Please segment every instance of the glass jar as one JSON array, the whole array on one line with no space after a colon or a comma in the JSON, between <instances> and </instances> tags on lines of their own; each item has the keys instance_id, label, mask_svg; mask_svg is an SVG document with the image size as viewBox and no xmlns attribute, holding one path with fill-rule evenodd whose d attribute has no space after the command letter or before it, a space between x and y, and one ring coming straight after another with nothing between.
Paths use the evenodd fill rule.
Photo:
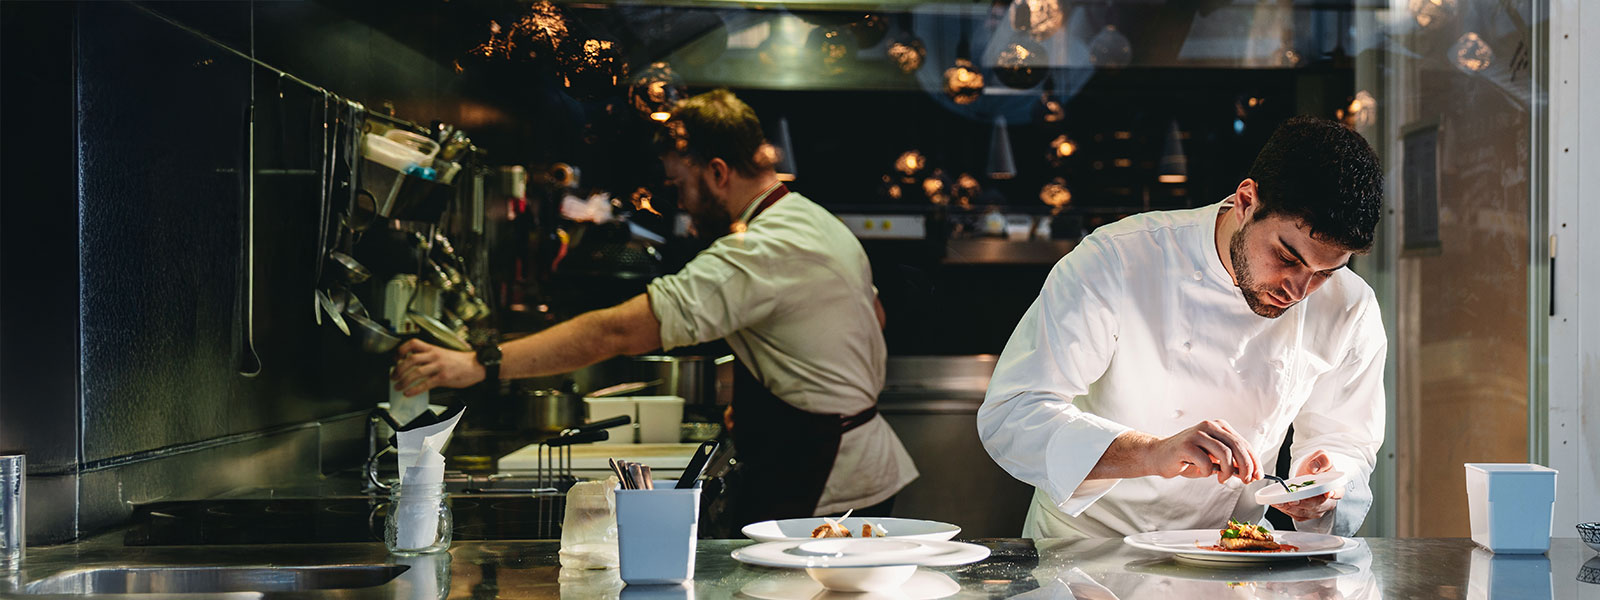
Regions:
<instances>
[{"instance_id":1,"label":"glass jar","mask_svg":"<svg viewBox=\"0 0 1600 600\"><path fill-rule=\"evenodd\" d=\"M452 540L453 519L451 511L446 501L448 496L443 490L443 483L435 484L420 484L396 485L390 490L390 500L385 522L385 543L391 553L399 555L415 555L439 552L447 550Z\"/></svg>"}]
</instances>

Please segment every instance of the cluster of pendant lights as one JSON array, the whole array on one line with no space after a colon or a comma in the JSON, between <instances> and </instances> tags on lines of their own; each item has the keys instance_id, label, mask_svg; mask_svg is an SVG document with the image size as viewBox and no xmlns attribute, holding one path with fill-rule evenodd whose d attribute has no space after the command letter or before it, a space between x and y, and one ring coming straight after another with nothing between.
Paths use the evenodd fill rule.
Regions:
<instances>
[{"instance_id":1,"label":"cluster of pendant lights","mask_svg":"<svg viewBox=\"0 0 1600 600\"><path fill-rule=\"evenodd\" d=\"M491 22L489 39L464 53L466 62L547 60L558 66L562 83L568 88L595 89L619 86L625 81L628 106L642 116L658 122L668 121L674 105L688 94L685 82L667 62L653 62L631 75L621 49L614 40L575 35L563 10L550 0L538 0L510 25ZM1014 0L1009 7L1009 22L1016 34L996 52L992 79L1011 89L1032 89L1045 81L1050 71L1050 60L1043 42L1063 29L1066 17L1059 0ZM857 48L875 47L888 35L888 23L879 15L867 14L857 21L840 26L816 27L807 45L817 53L823 75L841 73ZM957 105L973 105L983 94L987 82L983 71L972 60L964 38L954 63L943 71L942 92ZM1126 37L1108 24L1090 40L1089 62L1098 67L1122 67L1131 63L1131 47ZM910 75L926 65L927 46L905 26L883 49L893 66ZM992 179L1009 179L1017 174L1005 118L997 117L991 133L987 174ZM796 175L787 118L779 118L767 151L783 179L792 180ZM1161 163L1160 182L1182 181L1185 164L1174 124ZM1042 121L1055 124L1065 119L1064 101L1047 90L1039 96ZM1078 148L1063 134L1050 142L1049 161L1057 167ZM1058 179L1041 191L1041 199L1050 204L1071 197ZM913 166L899 162L922 161L910 170L921 171L927 159L913 151L896 163L897 171ZM1472 47L1459 51L1466 61L1480 53ZM461 60L456 61L457 70L465 69Z\"/></svg>"}]
</instances>

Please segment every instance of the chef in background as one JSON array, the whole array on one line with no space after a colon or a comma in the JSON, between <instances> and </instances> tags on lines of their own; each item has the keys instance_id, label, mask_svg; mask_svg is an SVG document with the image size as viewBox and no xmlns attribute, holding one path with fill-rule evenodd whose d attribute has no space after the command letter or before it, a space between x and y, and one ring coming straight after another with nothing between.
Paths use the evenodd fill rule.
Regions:
<instances>
[{"instance_id":1,"label":"chef in background","mask_svg":"<svg viewBox=\"0 0 1600 600\"><path fill-rule=\"evenodd\" d=\"M1385 334L1373 290L1346 266L1354 255L1370 249L1382 202L1382 168L1371 148L1357 133L1332 121L1297 116L1276 130L1231 197L1197 209L1141 213L1097 229L1057 263L1001 354L976 424L991 457L1012 476L1037 487L1023 529L1027 537L1119 537L1137 532L1220 527L1229 517L1259 522L1265 509L1249 499L1292 425L1295 433L1290 450L1293 476L1335 470L1348 475L1348 487L1278 507L1303 531L1350 535L1358 528L1371 504L1369 478L1383 437Z\"/></svg>"},{"instance_id":2,"label":"chef in background","mask_svg":"<svg viewBox=\"0 0 1600 600\"><path fill-rule=\"evenodd\" d=\"M438 386L465 387L489 378L521 378L569 372L612 357L726 339L738 360L730 421L739 465L737 477L730 476L728 509L735 523L834 514L853 509L858 516L888 516L896 493L919 475L908 454L875 405L885 377L886 354L881 311L873 286L870 265L861 244L836 216L777 180L772 152L754 110L725 89L681 101L657 140L669 186L675 189L698 234L714 241L679 272L653 280L644 293L613 307L589 312L546 330L478 353L455 352L412 339L400 347L394 386L410 395Z\"/></svg>"}]
</instances>

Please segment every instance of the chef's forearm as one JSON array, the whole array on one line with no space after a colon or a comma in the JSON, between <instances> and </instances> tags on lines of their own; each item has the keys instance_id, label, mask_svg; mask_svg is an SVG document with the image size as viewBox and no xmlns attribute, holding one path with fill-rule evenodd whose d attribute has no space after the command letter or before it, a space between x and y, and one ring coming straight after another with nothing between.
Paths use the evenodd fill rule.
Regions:
<instances>
[{"instance_id":1,"label":"chef's forearm","mask_svg":"<svg viewBox=\"0 0 1600 600\"><path fill-rule=\"evenodd\" d=\"M1154 474L1148 463L1147 457L1150 449L1161 438L1138 431L1130 430L1118 436L1105 451L1085 479L1089 480L1137 478Z\"/></svg>"},{"instance_id":2,"label":"chef's forearm","mask_svg":"<svg viewBox=\"0 0 1600 600\"><path fill-rule=\"evenodd\" d=\"M648 296L641 294L619 305L589 312L540 332L502 345L501 379L525 378L569 372L618 355L642 353L660 347L660 325L650 310Z\"/></svg>"}]
</instances>

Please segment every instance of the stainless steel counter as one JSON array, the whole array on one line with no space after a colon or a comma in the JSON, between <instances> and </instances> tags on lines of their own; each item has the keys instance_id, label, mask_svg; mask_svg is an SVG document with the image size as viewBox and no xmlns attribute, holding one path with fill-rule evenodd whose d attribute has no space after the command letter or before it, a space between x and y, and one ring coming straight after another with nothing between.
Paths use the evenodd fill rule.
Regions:
<instances>
[{"instance_id":1,"label":"stainless steel counter","mask_svg":"<svg viewBox=\"0 0 1600 600\"><path fill-rule=\"evenodd\" d=\"M0 596L41 597L28 592L87 592L138 588L167 594L206 586L235 592L183 596L187 598L393 598L411 600L446 598L842 598L850 595L821 594L804 572L748 566L733 561L728 554L751 541L702 540L692 587L624 587L615 570L581 571L559 569L557 541L457 542L448 554L405 558L388 556L380 544L263 545L126 548L115 533L75 544L31 549L22 573L8 581L0 575ZM1600 584L1579 581L1581 569L1591 581L1600 580L1600 557L1573 538L1556 538L1547 556L1495 556L1463 539L1371 539L1336 559L1281 563L1261 568L1203 568L1184 565L1160 555L1127 547L1118 540L979 540L994 550L989 560L962 567L926 569L917 582L960 586L952 598L1202 598L1457 598L1570 600L1600 598ZM139 566L188 568L93 573L95 569ZM345 565L352 569L284 571L289 567ZM279 571L227 571L227 566L271 566ZM406 570L380 568L376 565L400 565Z\"/></svg>"}]
</instances>

